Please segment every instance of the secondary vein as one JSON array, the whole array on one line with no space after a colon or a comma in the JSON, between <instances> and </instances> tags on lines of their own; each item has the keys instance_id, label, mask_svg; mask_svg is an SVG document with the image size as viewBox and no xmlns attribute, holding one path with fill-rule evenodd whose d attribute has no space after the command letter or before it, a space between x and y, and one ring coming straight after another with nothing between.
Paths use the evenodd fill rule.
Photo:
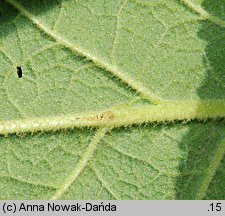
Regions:
<instances>
[{"instance_id":1,"label":"secondary vein","mask_svg":"<svg viewBox=\"0 0 225 216\"><path fill-rule=\"evenodd\" d=\"M112 190L108 184L104 179L99 171L95 168L94 164L90 164L90 166L89 166L92 171L96 177L101 183L104 188L110 193L113 198L113 199L118 200L120 199Z\"/></svg>"},{"instance_id":2,"label":"secondary vein","mask_svg":"<svg viewBox=\"0 0 225 216\"><path fill-rule=\"evenodd\" d=\"M217 25L225 28L225 21L224 21L216 16L214 16L210 14L200 6L195 4L189 0L180 0L185 6L189 8L196 13L200 15L202 19L208 20Z\"/></svg>"},{"instance_id":3,"label":"secondary vein","mask_svg":"<svg viewBox=\"0 0 225 216\"><path fill-rule=\"evenodd\" d=\"M208 190L208 188L212 180L215 175L218 168L225 154L225 139L223 139L221 143L219 143L217 148L213 155L212 160L208 167L207 168L204 173L204 177L202 183L198 189L198 193L197 194L196 199L204 199Z\"/></svg>"},{"instance_id":4,"label":"secondary vein","mask_svg":"<svg viewBox=\"0 0 225 216\"><path fill-rule=\"evenodd\" d=\"M85 153L84 153L79 161L72 172L70 174L65 180L65 182L57 189L55 193L50 199L52 200L56 200L62 197L62 195L66 193L70 186L73 184L80 174L84 169L92 157L101 139L104 137L107 130L106 128L100 128L96 133L90 143Z\"/></svg>"},{"instance_id":5,"label":"secondary vein","mask_svg":"<svg viewBox=\"0 0 225 216\"><path fill-rule=\"evenodd\" d=\"M54 31L47 26L39 20L32 14L26 10L23 6L14 0L5 0L30 20L40 29L44 32L62 45L68 48L74 52L91 60L98 66L106 70L112 74L117 77L122 81L130 86L135 90L140 93L143 97L147 99L151 102L155 104L159 103L162 99L161 99L153 93L145 86L140 82L139 82L128 75L127 73L116 66L109 63L99 57L94 56L94 55L75 44L70 42L70 41L59 34L58 32Z\"/></svg>"}]
</instances>

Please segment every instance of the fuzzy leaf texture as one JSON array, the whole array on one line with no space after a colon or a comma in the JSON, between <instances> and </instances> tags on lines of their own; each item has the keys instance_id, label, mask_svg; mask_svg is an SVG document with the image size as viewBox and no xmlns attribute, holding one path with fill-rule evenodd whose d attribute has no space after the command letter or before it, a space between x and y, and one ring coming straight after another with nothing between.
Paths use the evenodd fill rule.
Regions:
<instances>
[{"instance_id":1,"label":"fuzzy leaf texture","mask_svg":"<svg viewBox=\"0 0 225 216\"><path fill-rule=\"evenodd\" d=\"M51 1L45 0L0 0L0 199L146 199L225 199L225 54L225 0L219 0L55 0ZM22 77L18 78L17 67L21 67Z\"/></svg>"}]
</instances>

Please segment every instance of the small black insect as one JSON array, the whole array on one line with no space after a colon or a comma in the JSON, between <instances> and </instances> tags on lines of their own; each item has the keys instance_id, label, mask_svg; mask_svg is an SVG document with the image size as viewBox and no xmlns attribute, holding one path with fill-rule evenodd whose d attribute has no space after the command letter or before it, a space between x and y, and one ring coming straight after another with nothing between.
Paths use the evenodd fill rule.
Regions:
<instances>
[{"instance_id":1,"label":"small black insect","mask_svg":"<svg viewBox=\"0 0 225 216\"><path fill-rule=\"evenodd\" d=\"M17 68L17 72L18 78L21 78L22 76L22 69L19 65Z\"/></svg>"}]
</instances>

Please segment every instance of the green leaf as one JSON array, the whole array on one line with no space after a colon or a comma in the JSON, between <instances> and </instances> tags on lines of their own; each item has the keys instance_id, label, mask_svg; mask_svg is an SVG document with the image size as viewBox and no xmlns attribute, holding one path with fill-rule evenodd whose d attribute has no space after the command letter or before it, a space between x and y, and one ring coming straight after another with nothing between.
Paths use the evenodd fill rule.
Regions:
<instances>
[{"instance_id":1,"label":"green leaf","mask_svg":"<svg viewBox=\"0 0 225 216\"><path fill-rule=\"evenodd\" d=\"M7 0L0 5L0 163L0 199L225 199L225 120L225 12L225 1L201 0L113 0L83 1L61 0L47 1ZM22 68L22 78L17 76L17 66Z\"/></svg>"}]
</instances>

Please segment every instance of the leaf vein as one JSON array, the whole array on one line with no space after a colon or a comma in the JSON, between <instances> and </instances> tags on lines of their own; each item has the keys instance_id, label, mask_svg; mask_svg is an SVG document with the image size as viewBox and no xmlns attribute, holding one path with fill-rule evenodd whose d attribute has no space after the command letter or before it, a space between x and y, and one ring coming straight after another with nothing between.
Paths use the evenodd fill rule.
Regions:
<instances>
[{"instance_id":1,"label":"leaf vein","mask_svg":"<svg viewBox=\"0 0 225 216\"><path fill-rule=\"evenodd\" d=\"M157 96L153 93L145 86L140 82L139 82L131 77L124 71L120 69L116 66L109 63L100 58L93 55L89 52L84 50L80 47L79 46L72 43L67 39L63 37L56 32L54 32L39 20L33 15L30 13L21 5L14 0L7 0L8 3L14 7L30 20L40 29L48 35L53 38L58 42L60 43L74 52L91 60L99 67L103 68L104 69L120 79L122 82L126 83L138 92L145 98L147 99L151 102L156 104L160 102L162 99Z\"/></svg>"},{"instance_id":2,"label":"leaf vein","mask_svg":"<svg viewBox=\"0 0 225 216\"><path fill-rule=\"evenodd\" d=\"M182 3L187 7L196 13L200 15L203 19L208 20L213 23L224 28L225 28L225 21L216 16L214 16L210 14L204 9L200 6L195 4L189 0L180 0L181 2Z\"/></svg>"},{"instance_id":3,"label":"leaf vein","mask_svg":"<svg viewBox=\"0 0 225 216\"><path fill-rule=\"evenodd\" d=\"M57 189L55 193L50 199L53 200L59 199L62 195L66 193L68 189L77 179L80 175L81 173L87 165L90 160L92 157L101 139L104 137L107 130L106 128L100 128L96 133L93 138L90 142L89 147L88 145L87 149L75 167L69 175L65 180L63 184Z\"/></svg>"},{"instance_id":4,"label":"leaf vein","mask_svg":"<svg viewBox=\"0 0 225 216\"><path fill-rule=\"evenodd\" d=\"M198 189L198 192L196 196L196 199L203 199L205 196L207 192L209 186L212 181L214 176L215 176L216 172L217 171L220 164L225 154L225 139L223 139L220 145L219 143L218 146L212 158L212 160L209 165L207 169L206 169L204 173L204 177L201 185Z\"/></svg>"},{"instance_id":5,"label":"leaf vein","mask_svg":"<svg viewBox=\"0 0 225 216\"><path fill-rule=\"evenodd\" d=\"M112 190L108 184L103 178L100 173L95 167L94 164L90 163L90 166L89 166L92 171L97 178L101 183L106 190L115 198L113 199L119 200L119 198Z\"/></svg>"}]
</instances>

